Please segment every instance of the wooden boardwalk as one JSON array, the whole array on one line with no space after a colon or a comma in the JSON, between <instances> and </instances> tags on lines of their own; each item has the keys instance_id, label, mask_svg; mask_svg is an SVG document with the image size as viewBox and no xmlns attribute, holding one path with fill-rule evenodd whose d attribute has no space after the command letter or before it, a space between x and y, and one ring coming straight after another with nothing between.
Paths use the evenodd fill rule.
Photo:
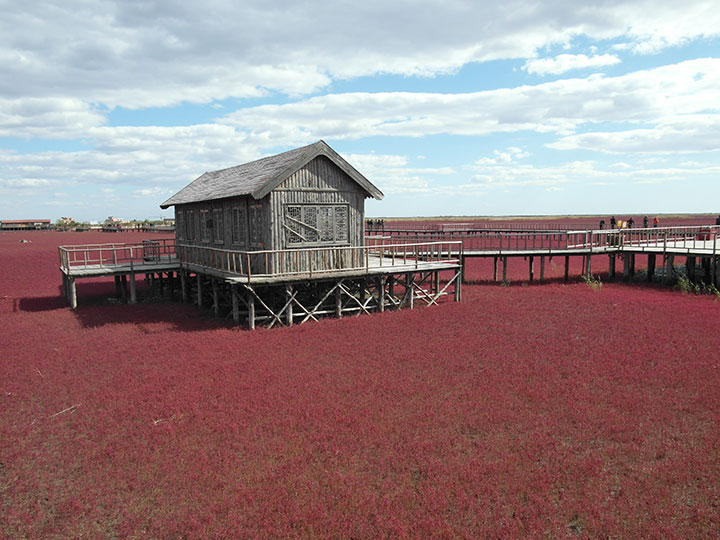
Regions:
<instances>
[{"instance_id":1,"label":"wooden boardwalk","mask_svg":"<svg viewBox=\"0 0 720 540\"><path fill-rule=\"evenodd\" d=\"M133 244L108 244L59 247L59 254L65 294L73 309L77 308L76 279L114 275L118 287L133 304L136 300L135 274L166 276L171 283L178 282L182 299L188 302L192 296L200 307L209 301L217 315L221 315L223 300L234 320L240 322L244 318L252 329L258 320L271 326L279 322L289 325L297 320L304 322L328 313L369 312L414 305L416 300L432 306L442 297L452 295L457 302L461 299L461 265L462 242L445 241L390 245L384 244L355 247L327 247L287 250L237 251L178 244L168 240L151 240ZM309 283L317 290L321 301L303 292ZM281 295L287 295L287 300L277 305L272 302ZM292 261L293 272L286 269L288 260ZM335 304L331 308L326 304L331 296ZM447 276L441 283L441 274Z\"/></svg>"},{"instance_id":2,"label":"wooden boardwalk","mask_svg":"<svg viewBox=\"0 0 720 540\"><path fill-rule=\"evenodd\" d=\"M179 244L171 240L149 240L132 244L109 244L59 247L59 256L65 294L73 310L77 307L76 279L113 275L118 290L131 302L136 302L135 275L166 277L181 293L183 300L212 305L219 316L224 309L237 321L246 320L251 329L257 320L272 325L311 320L322 314L379 311L405 306L413 307L416 300L434 306L442 296L451 295L459 302L467 258L480 257L493 259L493 281L507 281L508 260L520 258L527 260L529 280L544 280L546 258L563 257L565 262L564 280L568 280L571 257L583 257L582 275L591 276L593 257L608 256L610 279L616 276L617 260L621 261L623 277L633 276L636 255L647 255L649 280L660 264L667 280L672 274L675 258L685 256L689 279L694 279L695 262L700 260L707 281L718 285L718 259L720 248L720 226L642 229L569 231L425 231L415 236L409 231L368 237L363 247L337 246L284 250L239 251ZM321 300L305 294L309 283ZM328 299L334 299L335 307L328 305ZM440 273L449 276L441 283Z\"/></svg>"},{"instance_id":3,"label":"wooden boardwalk","mask_svg":"<svg viewBox=\"0 0 720 540\"><path fill-rule=\"evenodd\" d=\"M713 279L717 283L718 254L720 256L720 226L696 226L692 227L672 227L637 229L614 229L573 231L529 230L516 231L500 230L470 230L436 231L420 230L386 231L381 238L387 242L441 240L459 240L463 243L462 264L464 270L466 258L493 258L493 280L498 280L499 267L502 266L503 281L506 281L507 259L519 258L528 259L529 280L534 280L536 258L540 263L540 280L544 279L544 264L546 258L565 257L565 280L569 277L570 257L583 257L583 273L590 276L592 256L605 255L610 256L610 275L614 277L617 257L623 260L623 273L626 277L634 272L635 255L644 254L648 256L649 271L654 271L657 256L662 256L662 264L670 268L676 256L686 256L691 263L700 258L711 270Z\"/></svg>"}]
</instances>

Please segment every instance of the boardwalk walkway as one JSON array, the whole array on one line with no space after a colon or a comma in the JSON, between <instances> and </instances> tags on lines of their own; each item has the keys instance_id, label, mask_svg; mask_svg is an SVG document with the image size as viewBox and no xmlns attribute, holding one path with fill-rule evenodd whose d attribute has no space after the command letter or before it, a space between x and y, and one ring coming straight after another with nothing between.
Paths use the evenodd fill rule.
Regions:
<instances>
[{"instance_id":1,"label":"boardwalk walkway","mask_svg":"<svg viewBox=\"0 0 720 540\"><path fill-rule=\"evenodd\" d=\"M588 230L485 230L422 231L406 230L386 231L381 238L386 242L442 240L460 240L463 245L462 261L464 270L466 259L476 257L494 259L493 279L498 280L498 266L502 263L504 282L508 258L521 258L529 260L529 278L533 281L535 259L540 258L540 279L543 279L544 262L546 257L565 257L565 279L568 280L569 257L584 257L583 269L586 275L590 274L592 257L598 255L610 256L610 274L614 278L616 257L623 261L623 272L626 276L634 271L634 257L639 254L648 254L649 270L654 271L657 256L663 256L662 264L672 264L675 256L687 256L691 262L698 257L710 267L716 283L717 258L720 253L720 227L714 226L653 228Z\"/></svg>"}]
</instances>

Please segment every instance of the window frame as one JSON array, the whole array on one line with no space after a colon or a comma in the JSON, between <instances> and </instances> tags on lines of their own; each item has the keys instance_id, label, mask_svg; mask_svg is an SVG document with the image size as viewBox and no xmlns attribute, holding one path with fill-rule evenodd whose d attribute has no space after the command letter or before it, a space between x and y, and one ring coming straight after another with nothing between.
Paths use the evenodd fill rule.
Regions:
<instances>
[{"instance_id":1,"label":"window frame","mask_svg":"<svg viewBox=\"0 0 720 540\"><path fill-rule=\"evenodd\" d=\"M210 233L208 225L209 217L209 209L202 209L199 211L200 221L200 241L203 243L210 243Z\"/></svg>"},{"instance_id":2,"label":"window frame","mask_svg":"<svg viewBox=\"0 0 720 540\"><path fill-rule=\"evenodd\" d=\"M285 248L296 248L319 246L350 245L350 229L349 225L350 205L346 203L284 203L283 208L283 227ZM328 222L332 230L332 238L327 240L321 239L326 235ZM344 211L344 226L339 226L338 214L342 213L337 210ZM308 236L312 239L306 239L300 229L304 226L307 230ZM298 237L299 241L290 241L293 234ZM309 218L315 220L311 223L305 220ZM297 212L293 209L299 209L299 219L297 217ZM327 220L323 225L322 220ZM290 213L296 214L291 217ZM303 224L298 224L298 220Z\"/></svg>"},{"instance_id":3,"label":"window frame","mask_svg":"<svg viewBox=\"0 0 720 540\"><path fill-rule=\"evenodd\" d=\"M195 223L194 210L190 209L185 211L186 219L186 239L190 241L195 240Z\"/></svg>"},{"instance_id":4,"label":"window frame","mask_svg":"<svg viewBox=\"0 0 720 540\"><path fill-rule=\"evenodd\" d=\"M213 208L212 213L212 232L213 242L216 244L224 244L224 213L223 208Z\"/></svg>"},{"instance_id":5,"label":"window frame","mask_svg":"<svg viewBox=\"0 0 720 540\"><path fill-rule=\"evenodd\" d=\"M239 204L231 206L231 243L236 246L246 246L248 243L248 222L247 209L245 204Z\"/></svg>"}]
</instances>

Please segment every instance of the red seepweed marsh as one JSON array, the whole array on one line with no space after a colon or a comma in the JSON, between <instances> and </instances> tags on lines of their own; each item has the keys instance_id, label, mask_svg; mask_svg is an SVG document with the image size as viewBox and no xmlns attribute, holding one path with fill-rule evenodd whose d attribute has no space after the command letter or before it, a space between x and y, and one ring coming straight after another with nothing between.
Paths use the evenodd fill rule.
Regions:
<instances>
[{"instance_id":1,"label":"red seepweed marsh","mask_svg":"<svg viewBox=\"0 0 720 540\"><path fill-rule=\"evenodd\" d=\"M322 321L292 328L250 331L234 328L192 306L175 303L108 305L102 299L113 294L112 280L80 283L81 307L72 313L61 295L56 246L63 244L138 240L138 232L111 238L99 233L0 233L0 536L11 538L474 538L493 537L714 538L720 528L720 304L709 296L684 295L668 288L608 283L595 292L578 279L522 287L523 267L507 288L485 282L486 269L471 265L462 303Z\"/></svg>"}]
</instances>

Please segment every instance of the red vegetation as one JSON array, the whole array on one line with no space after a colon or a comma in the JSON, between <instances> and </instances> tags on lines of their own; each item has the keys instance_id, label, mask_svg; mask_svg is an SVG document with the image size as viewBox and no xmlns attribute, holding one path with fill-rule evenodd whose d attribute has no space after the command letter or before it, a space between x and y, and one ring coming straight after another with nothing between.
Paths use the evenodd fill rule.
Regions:
<instances>
[{"instance_id":1,"label":"red vegetation","mask_svg":"<svg viewBox=\"0 0 720 540\"><path fill-rule=\"evenodd\" d=\"M99 305L87 296L112 293L112 282L80 285L80 309L73 314L60 296L55 245L108 240L108 236L71 233L5 233L0 242L0 537L15 538L523 538L715 538L720 527L720 306L713 299L635 285L607 284L598 292L581 283L528 286L467 285L462 303L321 322L285 329L248 331L231 328L190 306L177 304Z\"/></svg>"}]
</instances>

